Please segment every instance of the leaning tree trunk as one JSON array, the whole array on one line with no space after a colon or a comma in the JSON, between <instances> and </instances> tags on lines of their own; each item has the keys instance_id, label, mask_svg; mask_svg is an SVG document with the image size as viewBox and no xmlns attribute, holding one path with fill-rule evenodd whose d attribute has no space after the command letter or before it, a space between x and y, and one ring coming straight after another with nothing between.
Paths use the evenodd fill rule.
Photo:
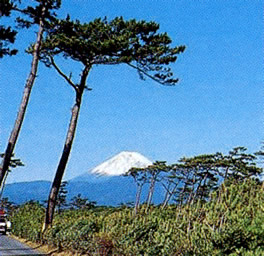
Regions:
<instances>
[{"instance_id":1,"label":"leaning tree trunk","mask_svg":"<svg viewBox=\"0 0 264 256\"><path fill-rule=\"evenodd\" d=\"M68 160L70 154L73 141L77 125L78 118L80 110L81 102L83 93L86 86L86 81L90 68L89 66L86 66L82 73L81 78L80 85L75 88L76 96L75 104L72 109L71 121L70 122L64 147L63 152L58 165L56 173L50 192L48 200L48 206L47 204L45 219L42 230L43 234L52 223L57 199L63 176Z\"/></svg>"},{"instance_id":2,"label":"leaning tree trunk","mask_svg":"<svg viewBox=\"0 0 264 256\"><path fill-rule=\"evenodd\" d=\"M151 181L151 182L148 195L147 201L147 205L145 211L146 214L148 210L152 201L153 193L154 193L154 189L156 181L156 177L153 177Z\"/></svg>"},{"instance_id":3,"label":"leaning tree trunk","mask_svg":"<svg viewBox=\"0 0 264 256\"><path fill-rule=\"evenodd\" d=\"M178 188L179 183L178 181L175 185L174 183L174 186L172 190L170 191L168 186L168 188L165 198L162 205L162 209L163 209L167 206L173 195L176 191L177 187Z\"/></svg>"},{"instance_id":4,"label":"leaning tree trunk","mask_svg":"<svg viewBox=\"0 0 264 256\"><path fill-rule=\"evenodd\" d=\"M31 91L37 74L38 65L39 61L39 55L44 29L44 27L43 18L40 18L39 27L39 29L36 42L34 46L33 57L31 65L31 70L28 78L26 83L22 99L17 116L14 126L9 139L8 142L7 147L5 151L3 160L0 169L0 188L2 185L5 177L9 167L11 159L19 134L24 118L29 100ZM45 7L43 7L42 10L43 14L45 11Z\"/></svg>"},{"instance_id":5,"label":"leaning tree trunk","mask_svg":"<svg viewBox=\"0 0 264 256\"><path fill-rule=\"evenodd\" d=\"M143 184L139 184L137 188L136 196L136 200L134 208L134 215L136 215L140 204L140 199L142 190Z\"/></svg>"},{"instance_id":6,"label":"leaning tree trunk","mask_svg":"<svg viewBox=\"0 0 264 256\"><path fill-rule=\"evenodd\" d=\"M9 169L6 173L4 178L3 181L0 194L0 202L2 199L3 194L5 187L6 182L8 175L9 171Z\"/></svg>"},{"instance_id":7,"label":"leaning tree trunk","mask_svg":"<svg viewBox=\"0 0 264 256\"><path fill-rule=\"evenodd\" d=\"M61 158L59 164L57 168L56 174L50 191L46 213L45 221L43 227L43 233L52 223L53 217L55 209L56 203L57 198L61 183L63 176L68 160L71 150L72 145L74 138L75 133L79 114L81 101L81 96L80 96L78 101L77 101L72 109L72 114L70 123L67 134L66 140Z\"/></svg>"}]
</instances>

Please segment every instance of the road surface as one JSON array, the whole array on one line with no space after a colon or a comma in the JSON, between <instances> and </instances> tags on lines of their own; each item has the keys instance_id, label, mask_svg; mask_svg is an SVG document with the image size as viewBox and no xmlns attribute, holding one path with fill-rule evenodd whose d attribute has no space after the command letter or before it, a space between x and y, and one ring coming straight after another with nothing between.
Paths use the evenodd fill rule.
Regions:
<instances>
[{"instance_id":1,"label":"road surface","mask_svg":"<svg viewBox=\"0 0 264 256\"><path fill-rule=\"evenodd\" d=\"M36 255L40 256L41 255L46 255L41 253L21 243L16 240L13 239L8 236L0 235L0 256L9 255L15 256L16 255L25 255L23 256L30 255Z\"/></svg>"}]
</instances>

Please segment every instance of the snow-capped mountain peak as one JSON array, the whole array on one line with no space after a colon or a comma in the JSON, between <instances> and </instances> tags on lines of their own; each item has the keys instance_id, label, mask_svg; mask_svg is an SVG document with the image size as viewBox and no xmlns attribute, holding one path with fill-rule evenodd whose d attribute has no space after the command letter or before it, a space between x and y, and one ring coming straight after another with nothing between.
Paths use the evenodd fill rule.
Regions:
<instances>
[{"instance_id":1,"label":"snow-capped mountain peak","mask_svg":"<svg viewBox=\"0 0 264 256\"><path fill-rule=\"evenodd\" d=\"M152 162L148 159L139 153L135 152L132 152L124 151L117 154L117 155L102 163L90 171L90 173L99 175L108 176L117 176L125 174L127 171L133 167L140 168L144 168L152 164Z\"/></svg>"}]
</instances>

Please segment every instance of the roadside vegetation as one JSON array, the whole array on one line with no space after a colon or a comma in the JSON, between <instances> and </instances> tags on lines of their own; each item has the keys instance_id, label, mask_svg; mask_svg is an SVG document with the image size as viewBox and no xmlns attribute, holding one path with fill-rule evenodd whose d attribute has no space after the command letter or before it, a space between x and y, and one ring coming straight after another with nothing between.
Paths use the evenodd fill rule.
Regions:
<instances>
[{"instance_id":1,"label":"roadside vegetation","mask_svg":"<svg viewBox=\"0 0 264 256\"><path fill-rule=\"evenodd\" d=\"M53 224L44 234L40 232L45 214L45 207L38 202L32 201L18 207L11 212L14 235L40 244L44 244L61 251L65 251L81 255L122 255L126 256L147 255L264 255L264 187L257 177L263 170L255 165L257 160L255 155L246 154L246 148L241 147L231 150L227 156L220 153L180 159L178 163L168 167L165 162L156 162L152 166L142 169L131 169L127 175L134 175L137 187L142 184L149 186L149 193L145 202L141 204L131 204L114 207L96 206L96 202L91 201L78 195L67 205L64 199L67 193L65 182L59 194L62 205L58 205ZM153 205L150 198L154 192L154 183L168 184L164 188L164 202L159 205ZM138 191L136 201L140 202Z\"/></svg>"},{"instance_id":2,"label":"roadside vegetation","mask_svg":"<svg viewBox=\"0 0 264 256\"><path fill-rule=\"evenodd\" d=\"M189 205L180 206L176 205L170 205L165 209L161 209L161 206L151 206L147 214L145 213L146 205L140 207L136 216L133 209L128 207L95 207L91 209L68 209L55 217L52 228L42 237L40 232L45 212L45 208L37 202L29 202L19 207L12 215L13 229L14 235L32 241L75 253L89 255L214 255L264 255L264 195L262 185L253 179L246 179L239 182L229 182L221 185L219 189L212 193L208 202L198 201Z\"/></svg>"}]
</instances>

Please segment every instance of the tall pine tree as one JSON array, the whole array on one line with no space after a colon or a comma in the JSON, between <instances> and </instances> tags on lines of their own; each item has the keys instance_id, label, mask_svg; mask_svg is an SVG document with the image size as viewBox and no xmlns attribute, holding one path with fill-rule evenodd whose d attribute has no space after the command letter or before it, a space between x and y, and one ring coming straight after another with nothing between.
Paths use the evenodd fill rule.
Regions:
<instances>
[{"instance_id":1,"label":"tall pine tree","mask_svg":"<svg viewBox=\"0 0 264 256\"><path fill-rule=\"evenodd\" d=\"M38 69L39 57L43 35L45 29L48 25L50 21L54 20L55 16L54 9L59 9L61 1L59 0L35 0L37 6L28 6L23 9L19 9L18 7L12 6L9 8L15 10L26 16L27 20L20 17L17 19L21 26L28 27L32 25L38 25L38 31L36 40L32 50L32 60L30 72L25 84L23 96L21 101L16 120L15 121L14 126L9 138L4 155L4 157L0 169L0 187L2 186L4 178L9 167L12 155L14 151L15 147L24 118L29 100L32 88L34 84Z\"/></svg>"},{"instance_id":2,"label":"tall pine tree","mask_svg":"<svg viewBox=\"0 0 264 256\"><path fill-rule=\"evenodd\" d=\"M75 93L75 102L72 108L71 118L63 150L56 172L55 176L49 196L45 222L43 228L43 232L52 223L55 206L58 193L71 150L72 145L75 133L83 95L85 89L89 89L86 83L87 78L91 69L95 65L115 65L124 64L136 70L142 79L149 78L163 85L175 85L179 80L174 78L171 70L168 65L175 62L178 54L182 53L185 49L185 46L173 47L170 46L172 41L166 33L158 33L159 25L154 22L138 21L134 19L126 21L121 17L116 18L110 21L106 19L96 19L91 22L82 24L78 21L72 21L69 16L64 20L59 20L51 28L41 50L41 59L45 62L47 66L52 66L66 81L73 89ZM58 65L56 59L60 55L67 59L72 59L82 64L83 68L80 75L80 79L77 83L72 81L72 76L66 75Z\"/></svg>"}]
</instances>

